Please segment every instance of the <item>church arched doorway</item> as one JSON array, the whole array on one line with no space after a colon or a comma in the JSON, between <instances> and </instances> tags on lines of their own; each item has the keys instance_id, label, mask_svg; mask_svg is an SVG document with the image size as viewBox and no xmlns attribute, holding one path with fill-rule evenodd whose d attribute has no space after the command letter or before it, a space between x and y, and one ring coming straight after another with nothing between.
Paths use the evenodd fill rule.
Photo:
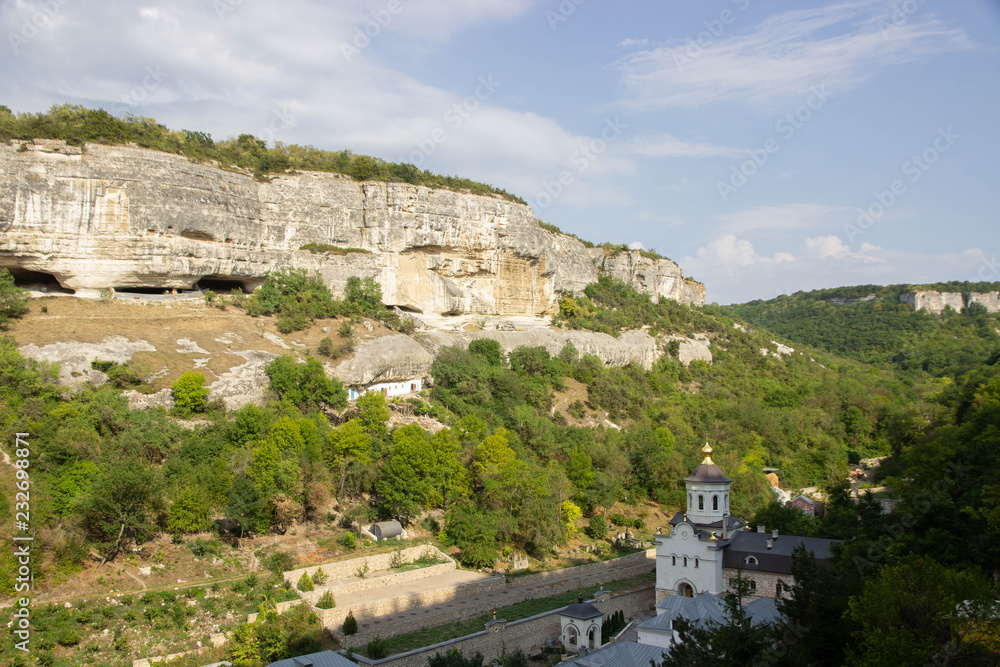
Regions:
<instances>
[{"instance_id":1,"label":"church arched doorway","mask_svg":"<svg viewBox=\"0 0 1000 667\"><path fill-rule=\"evenodd\" d=\"M678 594L687 597L693 597L694 590L692 586L686 583L681 583L678 588Z\"/></svg>"}]
</instances>

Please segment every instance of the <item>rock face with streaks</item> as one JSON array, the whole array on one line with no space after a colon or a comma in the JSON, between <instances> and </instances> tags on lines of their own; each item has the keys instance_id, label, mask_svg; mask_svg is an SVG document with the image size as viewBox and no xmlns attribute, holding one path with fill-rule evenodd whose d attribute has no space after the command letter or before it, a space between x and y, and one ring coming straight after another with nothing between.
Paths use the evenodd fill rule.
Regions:
<instances>
[{"instance_id":1,"label":"rock face with streaks","mask_svg":"<svg viewBox=\"0 0 1000 667\"><path fill-rule=\"evenodd\" d=\"M385 303L419 313L545 316L556 311L560 292L577 292L596 280L599 267L653 295L699 305L704 300L702 286L684 279L676 265L668 261L633 260L631 252L594 263L582 242L541 229L529 207L496 197L474 195L397 183L359 182L338 174L306 172L259 182L249 176L190 161L181 156L126 146L87 145L83 150L53 141L38 140L21 148L19 144L0 145L0 263L22 279L43 281L48 277L83 296L96 296L100 289L190 289L200 281L217 289L231 286L256 287L267 272L288 266L318 272L336 294L350 276L373 277L382 285ZM315 254L301 248L308 244L335 246L342 252Z\"/></svg>"},{"instance_id":2,"label":"rock face with streaks","mask_svg":"<svg viewBox=\"0 0 1000 667\"><path fill-rule=\"evenodd\" d=\"M1000 313L1000 292L995 291L984 293L971 292L966 295L959 292L917 291L900 294L899 302L913 306L914 310L925 310L936 315L943 313L946 308L951 308L957 312L974 303L982 305L991 313Z\"/></svg>"},{"instance_id":3,"label":"rock face with streaks","mask_svg":"<svg viewBox=\"0 0 1000 667\"><path fill-rule=\"evenodd\" d=\"M662 299L667 299L690 305L703 305L705 301L705 286L701 283L685 278L679 266L669 259L654 259L645 257L638 251L628 251L608 252L605 248L590 248L588 252L598 269L616 279L632 284L637 290L650 294L654 303Z\"/></svg>"}]
</instances>

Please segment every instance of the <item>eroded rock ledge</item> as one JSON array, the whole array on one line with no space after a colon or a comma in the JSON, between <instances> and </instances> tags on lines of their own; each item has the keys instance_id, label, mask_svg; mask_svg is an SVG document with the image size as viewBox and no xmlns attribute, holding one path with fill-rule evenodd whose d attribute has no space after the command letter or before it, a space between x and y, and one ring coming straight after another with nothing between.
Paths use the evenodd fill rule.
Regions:
<instances>
[{"instance_id":1,"label":"eroded rock ledge","mask_svg":"<svg viewBox=\"0 0 1000 667\"><path fill-rule=\"evenodd\" d=\"M266 273L286 266L316 271L338 293L350 276L373 277L382 285L385 303L420 313L545 316L556 312L560 292L576 292L597 279L598 268L582 242L542 230L529 207L502 199L394 183L358 182L337 174L311 172L281 176L262 184L248 176L193 162L181 156L126 146L87 145L82 151L57 142L39 140L22 151L16 143L0 146L0 264L23 280L52 281L83 296L95 296L100 289L190 289L200 282L216 289L256 287ZM608 256L594 256L601 269L653 295L696 305L704 303L704 287L684 278L678 266L668 260L652 261L630 253ZM357 251L332 254L300 250L307 244L324 244Z\"/></svg>"}]
</instances>

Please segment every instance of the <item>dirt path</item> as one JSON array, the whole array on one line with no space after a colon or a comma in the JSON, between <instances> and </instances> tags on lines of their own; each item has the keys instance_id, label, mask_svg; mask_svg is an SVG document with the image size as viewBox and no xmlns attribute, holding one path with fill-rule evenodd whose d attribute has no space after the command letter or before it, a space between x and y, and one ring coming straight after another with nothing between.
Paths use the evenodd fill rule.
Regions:
<instances>
[{"instance_id":1,"label":"dirt path","mask_svg":"<svg viewBox=\"0 0 1000 667\"><path fill-rule=\"evenodd\" d=\"M147 586L145 582L137 576L127 570L124 570L124 574L136 581L140 585L143 590L147 590Z\"/></svg>"}]
</instances>

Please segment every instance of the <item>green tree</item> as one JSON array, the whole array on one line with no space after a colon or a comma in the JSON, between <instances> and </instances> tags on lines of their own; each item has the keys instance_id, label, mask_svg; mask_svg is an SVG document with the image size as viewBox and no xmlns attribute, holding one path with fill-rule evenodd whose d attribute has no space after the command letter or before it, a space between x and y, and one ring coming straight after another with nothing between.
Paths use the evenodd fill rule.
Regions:
<instances>
[{"instance_id":1,"label":"green tree","mask_svg":"<svg viewBox=\"0 0 1000 667\"><path fill-rule=\"evenodd\" d=\"M563 528L564 541L568 541L574 538L578 532L576 525L576 521L582 517L582 512L578 506L570 501L567 500L562 502L561 509L561 521Z\"/></svg>"},{"instance_id":2,"label":"green tree","mask_svg":"<svg viewBox=\"0 0 1000 667\"><path fill-rule=\"evenodd\" d=\"M332 430L327 434L323 449L324 458L328 466L338 475L337 494L343 495L348 486L348 481L351 471L356 468L371 463L372 457L372 436L366 432L360 419L352 419L339 427Z\"/></svg>"},{"instance_id":3,"label":"green tree","mask_svg":"<svg viewBox=\"0 0 1000 667\"><path fill-rule=\"evenodd\" d=\"M29 296L26 290L16 287L13 277L6 268L0 268L0 330L5 329L9 319L19 317L27 311L27 304L29 300Z\"/></svg>"},{"instance_id":4,"label":"green tree","mask_svg":"<svg viewBox=\"0 0 1000 667\"><path fill-rule=\"evenodd\" d=\"M450 508L446 514L442 536L443 540L458 547L461 552L461 563L471 567L488 567L494 565L496 557L497 533L494 514L482 511L467 503L457 503Z\"/></svg>"},{"instance_id":5,"label":"green tree","mask_svg":"<svg viewBox=\"0 0 1000 667\"><path fill-rule=\"evenodd\" d=\"M383 310L381 287L373 277L367 277L363 279L356 276L350 276L347 281L345 288L346 302L358 312L365 314L374 314Z\"/></svg>"},{"instance_id":6,"label":"green tree","mask_svg":"<svg viewBox=\"0 0 1000 667\"><path fill-rule=\"evenodd\" d=\"M201 373L194 371L189 371L182 374L172 385L172 394L176 407L184 413L201 412L205 410L209 390L204 387L205 377Z\"/></svg>"},{"instance_id":7,"label":"green tree","mask_svg":"<svg viewBox=\"0 0 1000 667\"><path fill-rule=\"evenodd\" d=\"M174 501L169 510L168 529L171 533L192 533L204 530L208 527L210 510L208 499L200 489L189 487L182 491Z\"/></svg>"},{"instance_id":8,"label":"green tree","mask_svg":"<svg viewBox=\"0 0 1000 667\"><path fill-rule=\"evenodd\" d=\"M346 408L346 392L340 382L334 378L328 378L321 362L311 356L303 363L299 363L291 356L285 355L276 358L267 366L266 373L270 380L271 387L280 399L285 400L301 408L313 407L321 405L327 405L336 409Z\"/></svg>"},{"instance_id":9,"label":"green tree","mask_svg":"<svg viewBox=\"0 0 1000 667\"><path fill-rule=\"evenodd\" d=\"M240 477L235 480L228 493L228 502L224 511L225 517L239 532L241 538L247 533L259 532L267 528L271 519L267 499L262 497L252 478Z\"/></svg>"},{"instance_id":10,"label":"green tree","mask_svg":"<svg viewBox=\"0 0 1000 667\"><path fill-rule=\"evenodd\" d=\"M946 654L946 664L987 664L988 655L996 650L1000 632L1000 621L996 618L994 588L981 573L953 571L926 557L910 556L897 563L885 566L875 578L866 583L862 594L851 599L850 615L861 626L856 636L860 641L849 652L848 664L878 667L893 665L920 665L933 663ZM998 654L993 653L991 661L995 663Z\"/></svg>"},{"instance_id":11,"label":"green tree","mask_svg":"<svg viewBox=\"0 0 1000 667\"><path fill-rule=\"evenodd\" d=\"M384 441L388 434L387 424L391 415L386 398L381 392L365 392L357 399L355 404L358 411L358 419L364 430L379 441Z\"/></svg>"},{"instance_id":12,"label":"green tree","mask_svg":"<svg viewBox=\"0 0 1000 667\"><path fill-rule=\"evenodd\" d=\"M154 516L160 505L160 484L154 471L137 460L109 461L102 466L100 476L93 482L89 496L84 502L82 514L86 528L92 537L108 545L104 552L102 563L113 560L127 542L141 543L152 537L156 531Z\"/></svg>"}]
</instances>

